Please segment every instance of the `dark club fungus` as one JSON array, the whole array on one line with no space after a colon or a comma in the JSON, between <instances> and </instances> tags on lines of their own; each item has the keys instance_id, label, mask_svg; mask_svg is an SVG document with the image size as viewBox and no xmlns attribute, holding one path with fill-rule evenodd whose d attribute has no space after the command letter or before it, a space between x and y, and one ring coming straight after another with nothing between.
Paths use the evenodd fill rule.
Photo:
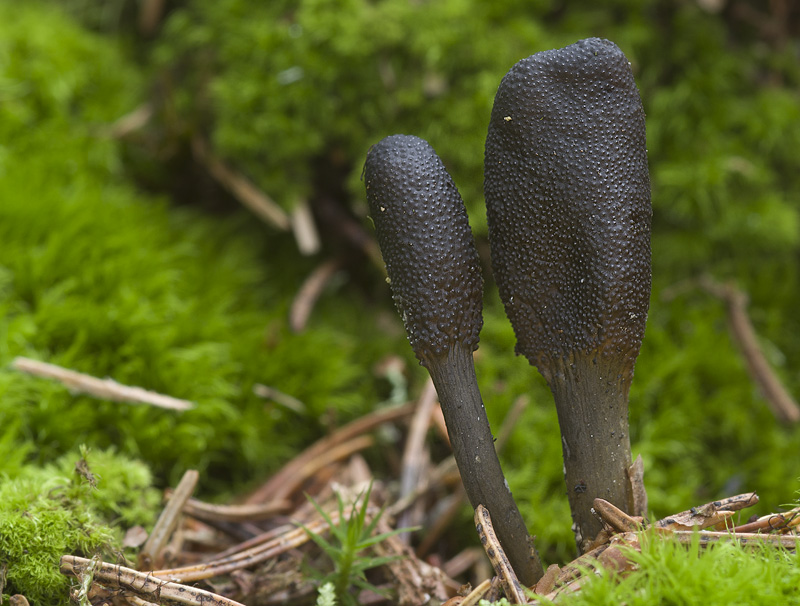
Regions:
<instances>
[{"instance_id":1,"label":"dark club fungus","mask_svg":"<svg viewBox=\"0 0 800 606\"><path fill-rule=\"evenodd\" d=\"M428 143L414 136L394 135L384 139L370 149L366 160L364 177L370 210L387 270L395 303L401 315L412 347L420 362L428 369L438 393L457 464L470 502L475 507L481 504L488 509L494 521L499 539L521 581L530 586L542 576L542 568L523 520L503 475L493 444L493 438L476 380L472 355L478 344L482 320L482 280L478 255L460 194L439 158Z\"/></svg>"},{"instance_id":2,"label":"dark club fungus","mask_svg":"<svg viewBox=\"0 0 800 606\"><path fill-rule=\"evenodd\" d=\"M516 350L538 368L553 392L561 429L565 476L577 543L580 548L602 528L590 511L594 498L602 498L631 514L633 497L627 472L631 462L628 422L628 393L645 328L651 284L650 253L650 194L646 152L644 113L628 60L611 41L593 38L560 49L537 53L517 63L503 79L496 94L485 149L485 193L493 269L503 303L517 338Z\"/></svg>"}]
</instances>

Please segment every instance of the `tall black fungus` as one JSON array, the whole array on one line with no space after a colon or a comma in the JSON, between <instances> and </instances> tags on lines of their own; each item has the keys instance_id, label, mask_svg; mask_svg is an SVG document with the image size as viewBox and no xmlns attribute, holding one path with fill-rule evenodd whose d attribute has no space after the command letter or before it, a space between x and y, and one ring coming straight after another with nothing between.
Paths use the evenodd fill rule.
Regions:
<instances>
[{"instance_id":1,"label":"tall black fungus","mask_svg":"<svg viewBox=\"0 0 800 606\"><path fill-rule=\"evenodd\" d=\"M644 113L630 66L622 51L610 41L591 38L560 49L538 53L517 63L502 80L496 95L485 148L485 193L493 268L502 299L517 336L517 353L525 355L547 380L554 395L561 429L567 488L579 548L602 528L590 510L595 497L601 497L630 513L633 499L627 472L631 462L628 428L628 393L645 328L650 292L650 192L646 153Z\"/></svg>"},{"instance_id":2,"label":"tall black fungus","mask_svg":"<svg viewBox=\"0 0 800 606\"><path fill-rule=\"evenodd\" d=\"M414 136L395 135L386 138L371 148L365 163L365 182L370 210L389 277L394 300L404 322L410 343L420 362L428 369L438 393L456 459L467 494L473 506L484 505L492 516L498 537L519 579L529 586L542 576L542 567L522 518L503 475L494 447L491 431L476 380L472 354L477 347L482 323L482 280L479 260L463 203L456 187L439 158L427 142Z\"/></svg>"}]
</instances>

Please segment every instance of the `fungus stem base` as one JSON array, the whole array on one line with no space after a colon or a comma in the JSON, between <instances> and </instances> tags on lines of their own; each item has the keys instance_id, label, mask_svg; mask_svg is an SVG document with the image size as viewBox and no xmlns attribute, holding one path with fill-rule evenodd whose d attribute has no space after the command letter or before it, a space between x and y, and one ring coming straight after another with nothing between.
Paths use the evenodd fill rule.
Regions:
<instances>
[{"instance_id":1,"label":"fungus stem base","mask_svg":"<svg viewBox=\"0 0 800 606\"><path fill-rule=\"evenodd\" d=\"M477 383L471 351L458 344L444 356L427 361L426 365L437 391L456 460L465 489L473 509L482 504L488 510L494 522L496 533L516 574L524 585L533 586L543 574L543 568L537 552L505 478L494 447L494 440Z\"/></svg>"},{"instance_id":2,"label":"fungus stem base","mask_svg":"<svg viewBox=\"0 0 800 606\"><path fill-rule=\"evenodd\" d=\"M598 354L591 352L587 354L574 354L572 360L558 360L551 363L548 381L555 400L561 432L565 479L577 544L580 551L602 530L602 522L590 511L595 498L604 499L630 515L633 511L633 496L628 470L631 465L631 454L628 421L628 393L632 374L631 369L620 368Z\"/></svg>"}]
</instances>

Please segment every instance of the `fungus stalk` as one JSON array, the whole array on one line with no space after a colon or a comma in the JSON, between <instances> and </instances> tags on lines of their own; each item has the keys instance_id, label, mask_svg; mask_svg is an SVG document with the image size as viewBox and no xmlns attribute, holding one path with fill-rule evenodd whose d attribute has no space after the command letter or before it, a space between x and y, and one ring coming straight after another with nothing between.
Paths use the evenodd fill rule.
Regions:
<instances>
[{"instance_id":1,"label":"fungus stalk","mask_svg":"<svg viewBox=\"0 0 800 606\"><path fill-rule=\"evenodd\" d=\"M438 394L456 460L467 495L473 507L483 504L492 516L499 540L521 582L531 586L542 576L542 566L502 471L493 443L493 438L476 379L472 355L477 346L482 325L482 282L479 259L460 194L436 153L424 140L411 136L393 135L373 146L367 156L364 175L368 201L390 281L393 297L405 325L409 341L418 359L428 369Z\"/></svg>"},{"instance_id":2,"label":"fungus stalk","mask_svg":"<svg viewBox=\"0 0 800 606\"><path fill-rule=\"evenodd\" d=\"M644 113L630 67L622 51L610 41L592 38L561 49L538 53L517 63L503 79L496 94L486 143L485 162L485 193L493 269L503 303L517 338L516 350L536 366L547 381L554 396L562 436L565 476L577 543L580 549L601 530L601 524L591 512L593 500L599 496L630 514L633 506L628 470L631 460L628 426L628 393L645 328L650 292L650 193L646 154Z\"/></svg>"}]
</instances>

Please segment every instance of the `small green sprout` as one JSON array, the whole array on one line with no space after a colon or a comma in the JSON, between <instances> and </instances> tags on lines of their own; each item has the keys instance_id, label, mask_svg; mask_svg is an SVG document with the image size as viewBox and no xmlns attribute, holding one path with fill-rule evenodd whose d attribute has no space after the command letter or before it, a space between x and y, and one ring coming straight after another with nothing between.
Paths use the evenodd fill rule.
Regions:
<instances>
[{"instance_id":1,"label":"small green sprout","mask_svg":"<svg viewBox=\"0 0 800 606\"><path fill-rule=\"evenodd\" d=\"M396 529L385 533L373 534L384 511L382 507L368 522L367 517L372 486L371 482L365 492L355 498L348 517L345 512L345 504L340 494L336 493L338 508L338 523L334 523L330 515L311 497L307 497L317 511L329 525L331 535L328 539L304 526L303 527L311 539L326 553L333 563L334 570L320 579L321 586L332 582L337 603L346 606L354 606L358 603L350 591L354 588L369 590L380 594L381 590L368 582L365 575L366 571L395 560L399 556L389 556L377 557L361 554L367 549L399 533L416 530L416 528Z\"/></svg>"}]
</instances>

